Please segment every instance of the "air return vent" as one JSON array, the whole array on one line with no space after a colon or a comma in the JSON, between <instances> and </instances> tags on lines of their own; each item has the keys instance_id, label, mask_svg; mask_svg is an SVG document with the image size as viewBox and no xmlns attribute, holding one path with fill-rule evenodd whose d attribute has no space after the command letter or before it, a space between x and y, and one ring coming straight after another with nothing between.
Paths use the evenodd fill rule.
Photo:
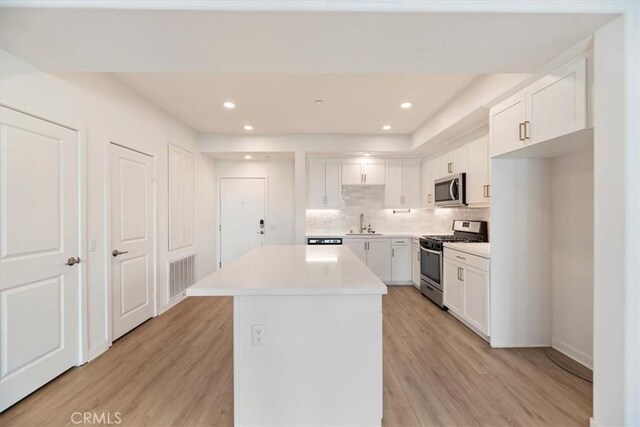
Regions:
<instances>
[{"instance_id":1,"label":"air return vent","mask_svg":"<svg viewBox=\"0 0 640 427\"><path fill-rule=\"evenodd\" d=\"M170 299L183 292L195 282L195 255L193 254L182 258L170 261L169 266L169 297Z\"/></svg>"}]
</instances>

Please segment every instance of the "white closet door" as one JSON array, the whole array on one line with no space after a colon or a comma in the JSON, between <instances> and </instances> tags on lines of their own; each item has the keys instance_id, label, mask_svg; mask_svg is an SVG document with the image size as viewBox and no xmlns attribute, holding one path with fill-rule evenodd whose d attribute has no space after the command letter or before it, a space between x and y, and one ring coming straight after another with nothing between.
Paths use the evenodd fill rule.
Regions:
<instances>
[{"instance_id":1,"label":"white closet door","mask_svg":"<svg viewBox=\"0 0 640 427\"><path fill-rule=\"evenodd\" d=\"M80 265L69 262L69 258L79 258L79 169L78 136L76 132L1 106L0 140L0 292L0 411L5 409L76 364L79 351L78 326L78 301L80 277Z\"/></svg>"},{"instance_id":2,"label":"white closet door","mask_svg":"<svg viewBox=\"0 0 640 427\"><path fill-rule=\"evenodd\" d=\"M168 153L168 222L169 226L168 235L168 244L169 250L173 250L189 246L193 244L194 232L194 159L193 154L179 147L169 144Z\"/></svg>"}]
</instances>

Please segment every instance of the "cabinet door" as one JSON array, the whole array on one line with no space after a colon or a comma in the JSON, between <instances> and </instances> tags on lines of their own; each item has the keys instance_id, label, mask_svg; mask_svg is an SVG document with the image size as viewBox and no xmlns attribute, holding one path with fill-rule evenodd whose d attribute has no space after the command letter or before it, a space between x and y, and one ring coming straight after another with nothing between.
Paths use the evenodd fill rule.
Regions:
<instances>
[{"instance_id":1,"label":"cabinet door","mask_svg":"<svg viewBox=\"0 0 640 427\"><path fill-rule=\"evenodd\" d=\"M347 238L343 240L343 244L350 248L358 257L362 262L366 264L366 239L355 239Z\"/></svg>"},{"instance_id":2,"label":"cabinet door","mask_svg":"<svg viewBox=\"0 0 640 427\"><path fill-rule=\"evenodd\" d=\"M586 71L587 67L586 58L581 58L566 65L543 77L527 88L526 93L528 125L527 133L530 145L587 128L587 86Z\"/></svg>"},{"instance_id":3,"label":"cabinet door","mask_svg":"<svg viewBox=\"0 0 640 427\"><path fill-rule=\"evenodd\" d=\"M454 156L454 152L455 151L451 150L444 153L440 156L440 177L444 177L453 174Z\"/></svg>"},{"instance_id":4,"label":"cabinet door","mask_svg":"<svg viewBox=\"0 0 640 427\"><path fill-rule=\"evenodd\" d=\"M467 203L470 205L485 205L489 203L489 170L488 137L487 133L483 133L469 141L468 146L468 152L469 164L466 177L466 189Z\"/></svg>"},{"instance_id":5,"label":"cabinet door","mask_svg":"<svg viewBox=\"0 0 640 427\"><path fill-rule=\"evenodd\" d=\"M407 244L406 245L392 246L392 263L391 272L392 276L391 281L393 283L406 283L412 281L412 270L411 245Z\"/></svg>"},{"instance_id":6,"label":"cabinet door","mask_svg":"<svg viewBox=\"0 0 640 427\"><path fill-rule=\"evenodd\" d=\"M462 305L463 283L460 279L462 277L460 273L462 266L459 264L445 257L444 262L443 288L444 290L444 304L448 309L457 314L462 315Z\"/></svg>"},{"instance_id":7,"label":"cabinet door","mask_svg":"<svg viewBox=\"0 0 640 427\"><path fill-rule=\"evenodd\" d=\"M482 270L469 266L465 266L463 273L464 282L463 289L463 317L470 323L486 335L489 335L488 326L488 273Z\"/></svg>"},{"instance_id":8,"label":"cabinet door","mask_svg":"<svg viewBox=\"0 0 640 427\"><path fill-rule=\"evenodd\" d=\"M325 162L322 160L310 160L308 164L307 186L308 196L308 201L307 208L325 208Z\"/></svg>"},{"instance_id":9,"label":"cabinet door","mask_svg":"<svg viewBox=\"0 0 640 427\"><path fill-rule=\"evenodd\" d=\"M385 191L385 206L390 207L399 207L403 205L403 160L388 160L386 163L386 173L385 180L386 178Z\"/></svg>"},{"instance_id":10,"label":"cabinet door","mask_svg":"<svg viewBox=\"0 0 640 427\"><path fill-rule=\"evenodd\" d=\"M463 173L467 172L468 168L469 161L468 152L468 148L467 144L462 144L464 145L459 146L453 150L453 162L451 170L453 174Z\"/></svg>"},{"instance_id":11,"label":"cabinet door","mask_svg":"<svg viewBox=\"0 0 640 427\"><path fill-rule=\"evenodd\" d=\"M434 206L434 186L433 169L432 165L433 163L433 159L423 161L422 174L422 180L423 202L423 206L429 208Z\"/></svg>"},{"instance_id":12,"label":"cabinet door","mask_svg":"<svg viewBox=\"0 0 640 427\"><path fill-rule=\"evenodd\" d=\"M365 160L364 165L363 171L364 175L364 184L369 185L385 185L385 161L381 160Z\"/></svg>"},{"instance_id":13,"label":"cabinet door","mask_svg":"<svg viewBox=\"0 0 640 427\"><path fill-rule=\"evenodd\" d=\"M416 208L421 206L421 161L417 160L409 160L403 162L402 176L403 186L403 206L409 208Z\"/></svg>"},{"instance_id":14,"label":"cabinet door","mask_svg":"<svg viewBox=\"0 0 640 427\"><path fill-rule=\"evenodd\" d=\"M412 282L416 287L420 288L420 248L419 244L412 244L412 250L411 254L412 260Z\"/></svg>"},{"instance_id":15,"label":"cabinet door","mask_svg":"<svg viewBox=\"0 0 640 427\"><path fill-rule=\"evenodd\" d=\"M368 246L367 255L367 266L383 281L388 283L391 279L391 241L388 239L367 239Z\"/></svg>"},{"instance_id":16,"label":"cabinet door","mask_svg":"<svg viewBox=\"0 0 640 427\"><path fill-rule=\"evenodd\" d=\"M339 161L333 160L327 160L325 164L325 207L330 208L342 208L342 196L341 173L341 166Z\"/></svg>"},{"instance_id":17,"label":"cabinet door","mask_svg":"<svg viewBox=\"0 0 640 427\"><path fill-rule=\"evenodd\" d=\"M492 157L496 156L525 147L524 134L524 125L520 126L526 121L526 111L525 92L521 91L490 109L489 120L489 131L490 151Z\"/></svg>"},{"instance_id":18,"label":"cabinet door","mask_svg":"<svg viewBox=\"0 0 640 427\"><path fill-rule=\"evenodd\" d=\"M446 153L432 159L431 164L432 162L432 177L434 181L445 176L448 175L446 166L447 160ZM445 163L445 167L442 166L443 162Z\"/></svg>"},{"instance_id":19,"label":"cabinet door","mask_svg":"<svg viewBox=\"0 0 640 427\"><path fill-rule=\"evenodd\" d=\"M351 161L343 161L341 164L342 181L342 185L361 185L363 182L363 176L362 165L361 161L355 160Z\"/></svg>"}]
</instances>

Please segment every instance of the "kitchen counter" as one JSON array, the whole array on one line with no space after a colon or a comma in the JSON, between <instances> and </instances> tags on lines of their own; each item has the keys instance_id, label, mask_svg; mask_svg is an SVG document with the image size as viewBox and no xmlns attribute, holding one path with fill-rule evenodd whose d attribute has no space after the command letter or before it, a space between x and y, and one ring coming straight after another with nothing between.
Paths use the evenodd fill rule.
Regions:
<instances>
[{"instance_id":1,"label":"kitchen counter","mask_svg":"<svg viewBox=\"0 0 640 427\"><path fill-rule=\"evenodd\" d=\"M345 246L272 245L256 248L188 288L187 295L192 296L280 295L328 295L387 294L387 287L360 260L354 253Z\"/></svg>"},{"instance_id":2,"label":"kitchen counter","mask_svg":"<svg viewBox=\"0 0 640 427\"><path fill-rule=\"evenodd\" d=\"M383 413L383 369L382 296L388 289L347 246L276 246L257 247L187 289L187 295L195 297L233 296L233 358L234 426L286 426L307 425L322 426L353 425L380 426ZM216 366L203 366L202 369L216 369Z\"/></svg>"},{"instance_id":3,"label":"kitchen counter","mask_svg":"<svg viewBox=\"0 0 640 427\"><path fill-rule=\"evenodd\" d=\"M448 242L443 244L445 248L455 249L459 251L489 259L490 257L490 243L464 243Z\"/></svg>"},{"instance_id":4,"label":"kitchen counter","mask_svg":"<svg viewBox=\"0 0 640 427\"><path fill-rule=\"evenodd\" d=\"M447 234L445 233L421 232L378 232L371 234L356 234L336 233L308 234L306 238L329 237L352 238L419 238L425 235L432 235Z\"/></svg>"}]
</instances>

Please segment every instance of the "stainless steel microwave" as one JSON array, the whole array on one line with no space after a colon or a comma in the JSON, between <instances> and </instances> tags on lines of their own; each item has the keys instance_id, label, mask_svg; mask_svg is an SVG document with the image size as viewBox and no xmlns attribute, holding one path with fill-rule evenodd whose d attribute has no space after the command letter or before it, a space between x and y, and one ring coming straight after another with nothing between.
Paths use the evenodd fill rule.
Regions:
<instances>
[{"instance_id":1,"label":"stainless steel microwave","mask_svg":"<svg viewBox=\"0 0 640 427\"><path fill-rule=\"evenodd\" d=\"M465 174L463 173L458 174L438 179L434 183L435 205L445 207L462 206L466 205L465 186Z\"/></svg>"}]
</instances>

